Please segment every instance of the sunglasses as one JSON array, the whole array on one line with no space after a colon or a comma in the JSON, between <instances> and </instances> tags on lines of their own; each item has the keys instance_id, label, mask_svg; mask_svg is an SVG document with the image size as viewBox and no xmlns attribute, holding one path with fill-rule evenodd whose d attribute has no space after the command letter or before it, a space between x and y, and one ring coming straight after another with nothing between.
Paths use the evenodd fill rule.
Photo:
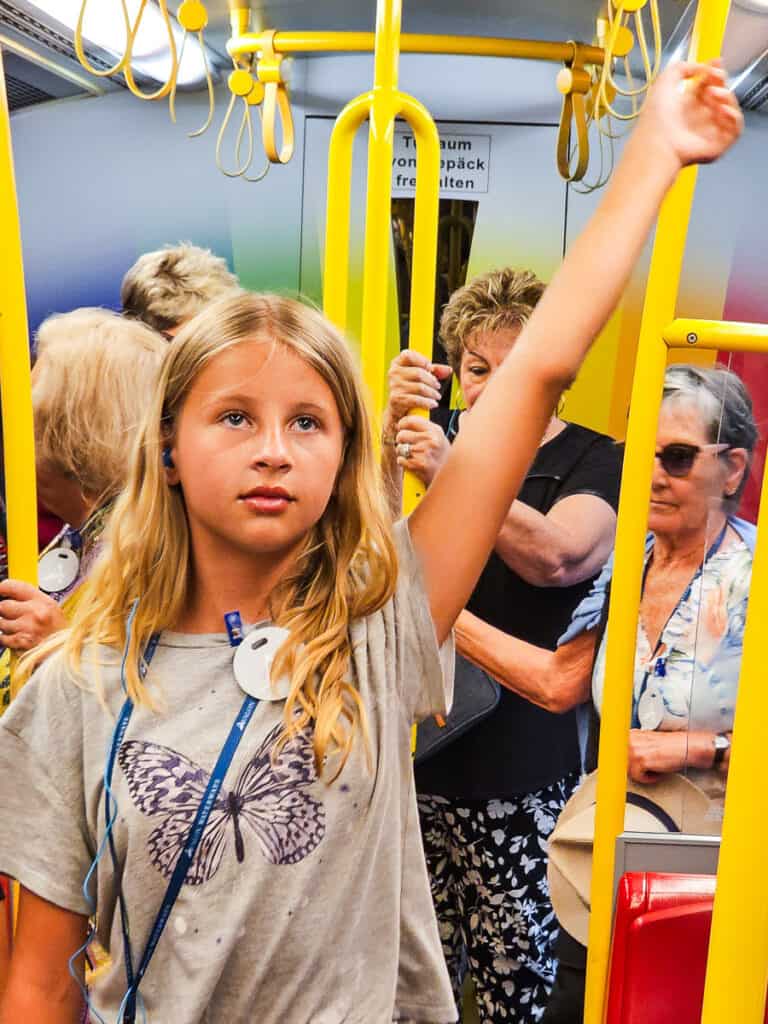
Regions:
<instances>
[{"instance_id":1,"label":"sunglasses","mask_svg":"<svg viewBox=\"0 0 768 1024\"><path fill-rule=\"evenodd\" d=\"M670 476L680 478L687 476L690 472L699 454L703 452L710 451L717 454L721 454L733 446L726 444L720 444L716 443L700 446L682 443L673 443L665 446L654 455L659 460L664 471Z\"/></svg>"}]
</instances>

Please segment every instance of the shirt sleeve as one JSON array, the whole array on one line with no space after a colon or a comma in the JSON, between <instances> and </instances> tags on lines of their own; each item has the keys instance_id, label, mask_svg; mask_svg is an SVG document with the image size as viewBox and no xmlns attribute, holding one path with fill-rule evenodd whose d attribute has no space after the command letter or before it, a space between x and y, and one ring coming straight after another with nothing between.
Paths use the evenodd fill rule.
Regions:
<instances>
[{"instance_id":1,"label":"shirt sleeve","mask_svg":"<svg viewBox=\"0 0 768 1024\"><path fill-rule=\"evenodd\" d=\"M593 495L607 502L614 510L618 510L618 503L623 457L623 447L608 436L597 434L595 440L588 448L566 479L557 497L557 502L572 495L583 494Z\"/></svg>"},{"instance_id":2,"label":"shirt sleeve","mask_svg":"<svg viewBox=\"0 0 768 1024\"><path fill-rule=\"evenodd\" d=\"M597 628L600 622L607 593L607 588L612 576L613 566L613 552L599 574L594 581L590 590L574 610L567 628L558 640L557 646L563 646L583 633Z\"/></svg>"},{"instance_id":3,"label":"shirt sleeve","mask_svg":"<svg viewBox=\"0 0 768 1024\"><path fill-rule=\"evenodd\" d=\"M406 518L395 525L395 541L399 562L398 581L394 601L394 623L397 640L397 678L405 713L411 721L417 722L431 715L447 715L452 703L455 653L452 633L440 647L437 641L420 563L413 547Z\"/></svg>"},{"instance_id":4,"label":"shirt sleeve","mask_svg":"<svg viewBox=\"0 0 768 1024\"><path fill-rule=\"evenodd\" d=\"M54 657L36 672L0 720L0 776L3 780L2 825L0 832L0 871L18 880L22 886L49 902L76 913L87 914L93 910L83 892L83 883L95 853L87 831L83 774L83 748L81 694L75 683L56 667L58 659Z\"/></svg>"}]
</instances>

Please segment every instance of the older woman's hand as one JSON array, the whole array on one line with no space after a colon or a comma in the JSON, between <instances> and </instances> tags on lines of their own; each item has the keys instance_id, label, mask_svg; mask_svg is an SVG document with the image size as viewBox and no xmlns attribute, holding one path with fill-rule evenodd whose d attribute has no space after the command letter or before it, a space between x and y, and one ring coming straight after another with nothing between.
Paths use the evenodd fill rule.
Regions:
<instances>
[{"instance_id":1,"label":"older woman's hand","mask_svg":"<svg viewBox=\"0 0 768 1024\"><path fill-rule=\"evenodd\" d=\"M30 650L53 633L67 625L67 621L58 604L50 597L35 587L23 581L9 579L0 583L0 644L13 650Z\"/></svg>"},{"instance_id":2,"label":"older woman's hand","mask_svg":"<svg viewBox=\"0 0 768 1024\"><path fill-rule=\"evenodd\" d=\"M685 731L664 732L653 730L632 729L630 733L628 774L633 781L640 783L651 783L657 781L662 775L679 771L684 768L687 762L688 742L688 735Z\"/></svg>"},{"instance_id":3,"label":"older woman's hand","mask_svg":"<svg viewBox=\"0 0 768 1024\"><path fill-rule=\"evenodd\" d=\"M440 381L447 379L453 371L445 364L432 364L420 353L410 350L404 350L392 361L388 375L389 389L388 403L384 415L384 423L393 431L401 419L415 408L430 410L437 407L440 397Z\"/></svg>"},{"instance_id":4,"label":"older woman's hand","mask_svg":"<svg viewBox=\"0 0 768 1024\"><path fill-rule=\"evenodd\" d=\"M427 419L417 416L405 416L398 424L395 439L398 465L412 472L428 487L445 461L450 451L450 444L441 428ZM405 450L403 446L407 446L409 453L407 457L402 454Z\"/></svg>"}]
</instances>

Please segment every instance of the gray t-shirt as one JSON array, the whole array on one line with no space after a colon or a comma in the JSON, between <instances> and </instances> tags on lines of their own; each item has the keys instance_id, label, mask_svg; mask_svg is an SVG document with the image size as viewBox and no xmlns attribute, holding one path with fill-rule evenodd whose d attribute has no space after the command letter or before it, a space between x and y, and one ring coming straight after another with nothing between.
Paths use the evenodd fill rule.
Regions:
<instances>
[{"instance_id":1,"label":"gray t-shirt","mask_svg":"<svg viewBox=\"0 0 768 1024\"><path fill-rule=\"evenodd\" d=\"M423 585L405 524L396 529L400 566L396 595L382 610L352 625L353 677L365 704L370 730L371 767L359 742L341 776L330 785L315 776L309 735L294 740L271 765L270 750L281 726L283 703L260 703L232 763L202 841L141 987L150 1024L251 1024L386 1024L398 1016L438 1024L455 1021L455 1010L442 955L421 846L410 752L411 723L433 713L445 713L452 697L452 642L438 651ZM122 700L117 651L99 649L108 715L93 694L71 682L55 656L37 672L0 722L0 773L14 784L5 788L0 836L0 870L53 904L84 914L91 911L82 883L105 834L103 762ZM162 633L149 673L163 694L163 712L136 707L114 769L113 790L119 809L113 832L129 916L134 962L141 955L210 772L244 698L232 673L232 650L225 635ZM98 935L114 964L93 988L92 1003L108 1024L114 1024L126 986L122 935L113 867L108 853L101 858L92 891L98 911ZM409 974L406 999L396 996L400 958ZM401 917L407 924L401 952Z\"/></svg>"}]
</instances>

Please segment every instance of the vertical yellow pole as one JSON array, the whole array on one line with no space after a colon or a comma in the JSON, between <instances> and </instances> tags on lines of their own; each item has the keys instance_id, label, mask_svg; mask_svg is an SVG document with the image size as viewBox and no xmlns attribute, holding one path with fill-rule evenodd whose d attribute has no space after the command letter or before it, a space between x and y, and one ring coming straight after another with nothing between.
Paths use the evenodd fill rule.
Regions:
<instances>
[{"instance_id":1,"label":"vertical yellow pole","mask_svg":"<svg viewBox=\"0 0 768 1024\"><path fill-rule=\"evenodd\" d=\"M763 783L765 768L765 653L763 636L768 613L768 472L763 477L759 516L763 516L754 557L731 755L702 1016L702 1024L723 1024L724 1020L747 1024L763 1024L768 980L768 902L763 895L768 837L768 794Z\"/></svg>"},{"instance_id":2,"label":"vertical yellow pole","mask_svg":"<svg viewBox=\"0 0 768 1024\"><path fill-rule=\"evenodd\" d=\"M355 133L368 115L372 99L371 94L365 94L351 101L339 115L332 133L329 148L328 181L326 208L326 223L323 278L323 307L325 315L342 331L346 330L349 269L349 252L353 147Z\"/></svg>"},{"instance_id":3,"label":"vertical yellow pole","mask_svg":"<svg viewBox=\"0 0 768 1024\"><path fill-rule=\"evenodd\" d=\"M2 408L7 524L10 576L37 584L37 533L36 490L28 333L20 231L12 156L10 124L2 62L0 54L0 265L0 398Z\"/></svg>"},{"instance_id":4,"label":"vertical yellow pole","mask_svg":"<svg viewBox=\"0 0 768 1024\"><path fill-rule=\"evenodd\" d=\"M398 107L399 96L397 91L401 10L401 0L378 0L375 39L374 82L370 114L362 312L361 349L363 374L369 391L377 434L385 398L385 358L388 263L387 258L391 228L391 173L393 153L394 120Z\"/></svg>"},{"instance_id":5,"label":"vertical yellow pole","mask_svg":"<svg viewBox=\"0 0 768 1024\"><path fill-rule=\"evenodd\" d=\"M417 163L411 293L409 328L409 347L419 352L431 361L433 344L436 259L439 207L440 144L435 122L423 105L411 97L401 96L401 112L413 131L416 144ZM406 471L403 483L403 513L409 514L424 494L425 487L415 474ZM426 410L412 410L412 414L428 415Z\"/></svg>"},{"instance_id":6,"label":"vertical yellow pole","mask_svg":"<svg viewBox=\"0 0 768 1024\"><path fill-rule=\"evenodd\" d=\"M2 407L3 445L6 491L7 535L10 577L37 584L37 513L29 349L21 242L12 155L10 124L2 57L0 50L0 268L0 403ZM10 951L6 941L7 921L0 919L0 993L7 979ZM14 901L18 894L18 887L14 884ZM6 914L10 908L3 904Z\"/></svg>"},{"instance_id":7,"label":"vertical yellow pole","mask_svg":"<svg viewBox=\"0 0 768 1024\"><path fill-rule=\"evenodd\" d=\"M658 222L645 299L631 401L615 549L615 575L607 631L606 686L602 705L586 992L584 1024L602 1024L610 947L616 838L623 830L632 688L644 545L658 416L667 352L662 340L664 327L673 319L696 177L696 167L683 170L662 207ZM706 60L719 54L729 7L728 0L699 0L690 54L693 60Z\"/></svg>"}]
</instances>

